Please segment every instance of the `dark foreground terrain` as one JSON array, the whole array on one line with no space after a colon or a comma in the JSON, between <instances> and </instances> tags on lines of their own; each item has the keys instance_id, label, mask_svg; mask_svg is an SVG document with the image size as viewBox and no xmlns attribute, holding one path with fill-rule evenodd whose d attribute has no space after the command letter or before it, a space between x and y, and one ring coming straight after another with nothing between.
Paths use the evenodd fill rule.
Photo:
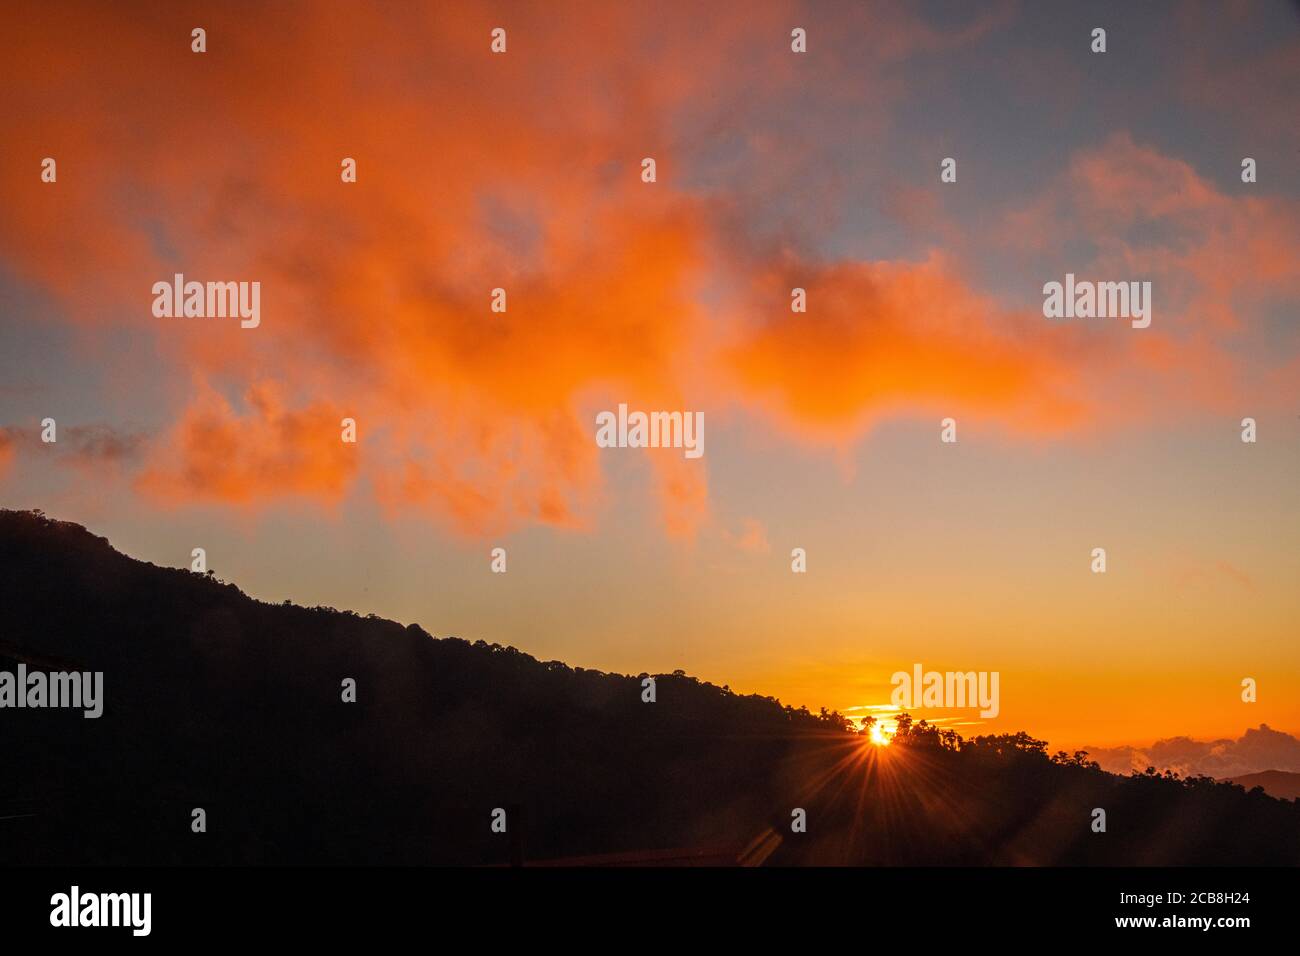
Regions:
<instances>
[{"instance_id":1,"label":"dark foreground terrain","mask_svg":"<svg viewBox=\"0 0 1300 956\"><path fill-rule=\"evenodd\" d=\"M793 710L768 697L740 696L681 674L657 676L657 702L643 704L641 679L538 661L512 648L431 636L420 628L328 609L264 604L209 576L132 561L83 528L36 514L0 511L0 669L103 671L105 704L99 720L72 710L0 709L0 863L498 863L579 858L592 862L827 864L1292 864L1300 862L1300 805L1227 784L1150 775L1125 779L1102 773L1080 755L1051 757L1027 734L963 740L920 725L886 748L873 748L838 715ZM207 832L191 832L192 809L206 810ZM806 810L807 833L790 832L794 809ZM495 808L507 810L505 835L490 830ZM356 680L357 702L341 701L343 679ZM1106 810L1106 833L1092 832L1093 809Z\"/></svg>"}]
</instances>

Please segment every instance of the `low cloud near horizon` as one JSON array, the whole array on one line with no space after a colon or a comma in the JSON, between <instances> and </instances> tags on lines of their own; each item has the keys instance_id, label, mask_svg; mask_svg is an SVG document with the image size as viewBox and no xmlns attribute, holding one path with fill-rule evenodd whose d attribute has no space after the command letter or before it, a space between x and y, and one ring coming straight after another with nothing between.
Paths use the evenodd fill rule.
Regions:
<instances>
[{"instance_id":1,"label":"low cloud near horizon","mask_svg":"<svg viewBox=\"0 0 1300 956\"><path fill-rule=\"evenodd\" d=\"M1300 772L1300 738L1271 728L1262 722L1258 728L1248 728L1240 738L1199 741L1186 736L1162 739L1146 747L1089 748L1090 755L1108 772L1125 775L1132 771L1141 773L1149 766L1160 772L1171 770L1183 776L1204 775L1220 779L1271 770Z\"/></svg>"}]
</instances>

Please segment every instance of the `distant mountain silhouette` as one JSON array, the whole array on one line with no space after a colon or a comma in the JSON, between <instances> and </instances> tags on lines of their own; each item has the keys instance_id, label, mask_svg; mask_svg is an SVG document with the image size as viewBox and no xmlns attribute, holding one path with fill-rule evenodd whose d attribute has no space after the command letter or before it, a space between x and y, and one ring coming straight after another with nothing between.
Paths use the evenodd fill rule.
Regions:
<instances>
[{"instance_id":1,"label":"distant mountain silhouette","mask_svg":"<svg viewBox=\"0 0 1300 956\"><path fill-rule=\"evenodd\" d=\"M642 679L542 662L512 648L445 638L371 616L258 602L212 577L126 558L83 528L34 513L0 511L0 667L104 671L104 713L98 720L68 710L0 709L0 863L418 863L497 864L521 861L818 864L1292 864L1300 862L1300 805L1210 781L1150 775L1126 779L1103 773L1080 755L1052 757L1028 734L962 739L924 725L906 726L894 745L877 752L838 714L783 707L776 699L736 694L677 672L657 676L657 702L642 702ZM494 808L507 810L507 834L489 828ZM207 832L191 832L191 809L206 810ZM1106 810L1107 832L1091 831L1094 807ZM357 702L341 701L343 679L356 680ZM807 833L790 830L794 810L806 811Z\"/></svg>"},{"instance_id":2,"label":"distant mountain silhouette","mask_svg":"<svg viewBox=\"0 0 1300 956\"><path fill-rule=\"evenodd\" d=\"M1227 781L1249 790L1259 786L1271 796L1279 799L1292 800L1300 799L1300 773L1276 770L1271 770L1228 778Z\"/></svg>"}]
</instances>

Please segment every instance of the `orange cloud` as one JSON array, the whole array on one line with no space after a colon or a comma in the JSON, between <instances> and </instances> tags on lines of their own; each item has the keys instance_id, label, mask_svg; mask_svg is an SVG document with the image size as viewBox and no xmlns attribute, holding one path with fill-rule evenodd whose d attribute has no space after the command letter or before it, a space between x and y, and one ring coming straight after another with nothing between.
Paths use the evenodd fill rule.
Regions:
<instances>
[{"instance_id":1,"label":"orange cloud","mask_svg":"<svg viewBox=\"0 0 1300 956\"><path fill-rule=\"evenodd\" d=\"M724 538L741 551L758 554L765 554L771 551L766 526L760 521L750 516L742 520L740 532L734 533L724 530Z\"/></svg>"},{"instance_id":2,"label":"orange cloud","mask_svg":"<svg viewBox=\"0 0 1300 956\"><path fill-rule=\"evenodd\" d=\"M1054 431L1076 422L1088 413L1087 403L1073 392L1080 378L1066 343L1075 336L1055 334L1033 317L1009 313L964 285L937 254L920 263L881 262L877 263L795 264L765 276L759 285L766 305L762 319L732 351L731 361L744 387L759 395L794 424L830 433L857 433L882 416L920 407L939 413L993 415L1026 432ZM790 289L805 288L809 304L806 315L790 312Z\"/></svg>"},{"instance_id":3,"label":"orange cloud","mask_svg":"<svg viewBox=\"0 0 1300 956\"><path fill-rule=\"evenodd\" d=\"M1251 575L1225 560L1218 560L1210 563L1197 563L1186 561L1174 572L1175 585L1180 589L1204 589L1222 582L1229 582L1251 593L1256 590L1255 580Z\"/></svg>"},{"instance_id":4,"label":"orange cloud","mask_svg":"<svg viewBox=\"0 0 1300 956\"><path fill-rule=\"evenodd\" d=\"M708 501L708 485L705 459L687 460L674 449L652 450L651 459L654 467L663 527L669 536L692 540L711 516Z\"/></svg>"},{"instance_id":5,"label":"orange cloud","mask_svg":"<svg viewBox=\"0 0 1300 956\"><path fill-rule=\"evenodd\" d=\"M1300 270L1295 269L1294 250L1300 242L1300 203L1243 184L1241 194L1226 194L1184 161L1139 144L1122 131L1097 148L1077 154L1062 177L1030 205L1010 215L1004 237L1019 248L1049 249L1061 255L1066 239L1090 238L1098 247L1094 262L1078 262L1077 272L1086 267L1118 276L1141 276L1159 284L1165 330L1178 323L1182 328L1236 330L1242 325L1241 311L1269 298L1300 296Z\"/></svg>"},{"instance_id":6,"label":"orange cloud","mask_svg":"<svg viewBox=\"0 0 1300 956\"><path fill-rule=\"evenodd\" d=\"M4 478L12 465L15 454L15 441L7 429L0 429L0 478Z\"/></svg>"},{"instance_id":7,"label":"orange cloud","mask_svg":"<svg viewBox=\"0 0 1300 956\"><path fill-rule=\"evenodd\" d=\"M1011 251L1053 264L1055 279L1068 270L1081 276L1152 281L1155 312L1152 327L1140 333L1121 337L1102 366L1094 370L1089 391L1105 400L1098 414L1104 419L1152 420L1184 418L1194 410L1233 415L1244 405L1253 409L1287 406L1298 392L1286 366L1295 367L1293 353L1279 352L1260 318L1268 308L1300 298L1300 272L1294 268L1293 251L1300 243L1300 202L1267 192L1265 187L1243 184L1238 192L1221 189L1186 162L1137 143L1123 131L1073 157L1067 169L1023 207L1008 214L998 236ZM1094 251L1084 256L1077 251L1086 240Z\"/></svg>"},{"instance_id":8,"label":"orange cloud","mask_svg":"<svg viewBox=\"0 0 1300 956\"><path fill-rule=\"evenodd\" d=\"M195 395L169 440L155 449L137 487L165 499L246 503L292 491L334 500L360 466L387 507L425 509L469 533L530 521L580 527L599 495L600 479L590 427L577 405L599 392L646 407L680 406L675 357L688 351L703 317L692 285L704 267L705 209L676 188L675 143L662 124L702 78L727 79L713 40L742 45L776 16L703 18L685 42L628 56L646 37L672 28L613 6L580 8L607 43L578 43L548 7L512 11L510 55L492 57L487 40L500 10L465 5L438 15L412 7L386 19L343 5L205 12L209 54L189 52L190 15L164 6L132 27L88 4L69 13L35 7L6 44L24 51L0 66L17 95L0 109L19 131L0 161L0 174L17 207L0 230L0 251L21 275L56 292L76 322L146 323L177 370L249 395L251 411L238 413L211 392ZM264 324L254 332L214 320L156 320L149 314L149 287L175 271L197 279L261 281ZM287 431L327 421L332 443L344 408L371 437L359 467ZM38 159L51 153L60 161L57 184L38 182ZM656 156L662 181L649 187L638 178L641 157ZM338 179L342 156L357 158L359 181L347 186ZM508 312L489 312L489 290L507 289ZM702 491L671 481L673 500L699 498Z\"/></svg>"},{"instance_id":9,"label":"orange cloud","mask_svg":"<svg viewBox=\"0 0 1300 956\"><path fill-rule=\"evenodd\" d=\"M1 125L0 182L10 200L0 227L0 256L17 277L50 291L78 326L138 325L154 335L181 394L170 429L149 450L135 486L164 502L215 501L245 508L286 494L335 503L355 484L373 492L390 514L420 512L468 534L494 533L526 523L588 528L605 495L590 407L756 409L776 415L793 434L851 436L899 409L992 416L1026 435L1053 432L1097 415L1091 376L1111 359L1097 343L1000 307L964 282L955 263L934 255L924 262L793 262L764 253L732 202L767 187L768 165L787 149L762 128L742 135L764 158L733 186L706 193L689 179L696 139L717 146L719 120L769 107L808 76L785 47L792 7L780 3L695 9L616 4L511 6L467 3L433 11L412 3L376 16L344 2L203 9L160 3L127 20L97 3L29 6L0 40ZM935 30L902 4L817 13L814 43L853 28L882 63L975 41L1006 21L1003 7L952 33ZM262 325L253 331L216 319L154 319L149 287L178 271L193 279L261 281ZM650 463L662 524L686 538L710 519L706 468L659 454ZM1180 267L1219 270L1222 257L1251 258L1252 275L1285 282L1285 262L1264 247L1294 238L1281 218L1251 236L1234 226ZM1084 158L1071 174L1078 190L1114 196L1102 212L1121 217L1136 188L1115 166ZM1183 177L1195 208L1169 191L1146 213L1192 217L1227 208L1205 186ZM806 65L837 97L869 99L874 116L889 94L833 84L844 63L828 42L827 56ZM1194 350L1128 345L1125 361L1183 376ZM509 54L491 55L488 31L506 17ZM810 313L788 314L788 289L808 288ZM341 445L338 421L356 417L362 443ZM203 21L210 52L190 53L189 30ZM41 157L58 158L58 183L39 182ZM642 157L657 158L659 182L640 182ZM340 182L342 157L357 159L358 182ZM490 289L507 290L507 312L488 310ZM1242 290L1226 273L1215 294L1226 300Z\"/></svg>"},{"instance_id":10,"label":"orange cloud","mask_svg":"<svg viewBox=\"0 0 1300 956\"><path fill-rule=\"evenodd\" d=\"M341 411L327 403L315 402L294 410L287 409L274 384L265 383L252 386L245 395L246 413L240 414L217 391L203 385L196 400L185 412L174 430L156 450L151 464L137 478L139 490L165 503L204 501L242 504L280 497L302 497L330 502L339 500L356 469L357 446L342 442Z\"/></svg>"}]
</instances>

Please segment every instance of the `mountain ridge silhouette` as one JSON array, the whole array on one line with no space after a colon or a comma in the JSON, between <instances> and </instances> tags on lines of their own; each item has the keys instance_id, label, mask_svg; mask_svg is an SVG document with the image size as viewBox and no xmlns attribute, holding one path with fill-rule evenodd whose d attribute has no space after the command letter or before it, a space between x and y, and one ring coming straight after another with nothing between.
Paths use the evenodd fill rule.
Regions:
<instances>
[{"instance_id":1,"label":"mountain ridge silhouette","mask_svg":"<svg viewBox=\"0 0 1300 956\"><path fill-rule=\"evenodd\" d=\"M642 678L542 662L513 648L430 635L422 628L349 612L260 602L212 576L135 561L83 527L34 512L0 511L0 670L18 662L104 672L104 715L88 721L78 711L0 710L2 758L14 770L0 788L0 863L484 864L618 856L741 860L757 844L769 864L979 864L1300 863L1300 805L1208 781L1113 777L1077 758L1050 758L1028 734L978 738L960 745L920 723L884 752L873 749L839 714L792 708L760 695L739 695L678 672L656 676L656 703L642 702ZM1091 832L1091 812L1106 808L1108 832ZM356 680L356 703L342 702L343 679ZM490 829L496 809L506 810L507 833ZM190 829L196 807L206 813L206 833ZM806 812L807 833L791 830L792 813Z\"/></svg>"},{"instance_id":2,"label":"mountain ridge silhouette","mask_svg":"<svg viewBox=\"0 0 1300 956\"><path fill-rule=\"evenodd\" d=\"M1270 795L1278 799L1295 800L1300 799L1300 773L1278 770L1268 770L1222 778L1221 781L1231 783L1249 790L1257 786Z\"/></svg>"}]
</instances>

